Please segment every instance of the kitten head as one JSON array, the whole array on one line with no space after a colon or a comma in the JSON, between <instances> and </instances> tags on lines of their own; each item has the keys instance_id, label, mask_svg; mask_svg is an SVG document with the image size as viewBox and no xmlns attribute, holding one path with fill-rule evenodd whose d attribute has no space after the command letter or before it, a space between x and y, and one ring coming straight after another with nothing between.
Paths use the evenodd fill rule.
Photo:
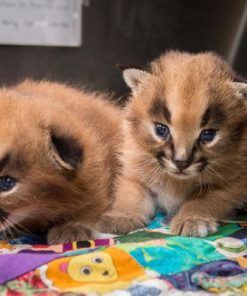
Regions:
<instances>
[{"instance_id":1,"label":"kitten head","mask_svg":"<svg viewBox=\"0 0 247 296\"><path fill-rule=\"evenodd\" d=\"M104 190L109 186L100 172L107 159L105 152L108 148L100 145L101 139L95 131L91 129L82 111L80 112L74 111L74 105L65 99L66 104L62 102L64 94L73 96L73 91L43 82L40 87L48 88L52 92L55 87L56 93L52 96L44 95L43 89L41 98L36 89L38 84L32 83L20 91L5 89L0 89L0 231L4 231L11 226L20 230L24 227L31 231L38 230L46 231L48 227L58 223L79 217L86 223L93 223L107 204L107 196ZM82 98L80 93L76 93L78 100ZM106 175L108 169L103 169Z\"/></svg>"},{"instance_id":2,"label":"kitten head","mask_svg":"<svg viewBox=\"0 0 247 296\"><path fill-rule=\"evenodd\" d=\"M127 131L138 148L140 157L143 154L162 169L163 173L167 173L172 177L185 179L197 176L205 171L217 174L214 170L217 166L224 165L225 161L234 158L236 151L240 147L244 137L244 131L246 124L246 109L244 101L247 97L247 84L234 81L234 74L224 61L212 53L194 54L171 52L155 60L148 71L132 68L127 68L122 73L127 84L132 90L132 96L127 107L126 123Z\"/></svg>"}]
</instances>

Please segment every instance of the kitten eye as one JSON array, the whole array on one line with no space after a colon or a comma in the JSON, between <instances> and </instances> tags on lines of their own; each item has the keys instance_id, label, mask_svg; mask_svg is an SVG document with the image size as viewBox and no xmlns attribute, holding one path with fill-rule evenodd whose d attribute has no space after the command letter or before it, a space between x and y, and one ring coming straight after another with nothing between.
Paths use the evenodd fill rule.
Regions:
<instances>
[{"instance_id":1,"label":"kitten eye","mask_svg":"<svg viewBox=\"0 0 247 296\"><path fill-rule=\"evenodd\" d=\"M2 176L4 177L0 177L0 191L8 191L12 189L16 184L16 179L8 176Z\"/></svg>"},{"instance_id":2,"label":"kitten eye","mask_svg":"<svg viewBox=\"0 0 247 296\"><path fill-rule=\"evenodd\" d=\"M168 139L170 135L170 132L168 127L162 124L158 123L155 124L155 128L156 134L160 137L161 137L165 139Z\"/></svg>"},{"instance_id":3,"label":"kitten eye","mask_svg":"<svg viewBox=\"0 0 247 296\"><path fill-rule=\"evenodd\" d=\"M199 139L200 139L200 142L204 143L211 142L214 138L216 134L216 130L212 129L210 129L206 130L202 131L202 132Z\"/></svg>"}]
</instances>

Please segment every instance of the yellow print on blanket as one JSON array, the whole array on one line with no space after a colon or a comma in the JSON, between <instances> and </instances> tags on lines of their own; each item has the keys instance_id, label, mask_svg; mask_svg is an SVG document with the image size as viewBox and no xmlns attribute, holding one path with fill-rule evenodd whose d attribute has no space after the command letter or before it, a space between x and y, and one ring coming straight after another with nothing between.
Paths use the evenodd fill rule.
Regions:
<instances>
[{"instance_id":1,"label":"yellow print on blanket","mask_svg":"<svg viewBox=\"0 0 247 296\"><path fill-rule=\"evenodd\" d=\"M141 281L147 279L144 268L139 265L129 254L115 247L111 247L103 251L93 252L86 254L66 257L55 260L40 268L41 275L46 284L51 288L61 291L91 292L100 293L104 293L109 292L115 289L125 289L129 287L134 279Z\"/></svg>"}]
</instances>

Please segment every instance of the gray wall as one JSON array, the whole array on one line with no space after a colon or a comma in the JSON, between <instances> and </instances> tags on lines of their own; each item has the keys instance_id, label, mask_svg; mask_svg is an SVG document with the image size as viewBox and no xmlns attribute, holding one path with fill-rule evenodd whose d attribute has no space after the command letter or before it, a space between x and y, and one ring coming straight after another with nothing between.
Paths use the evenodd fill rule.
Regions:
<instances>
[{"instance_id":1,"label":"gray wall","mask_svg":"<svg viewBox=\"0 0 247 296\"><path fill-rule=\"evenodd\" d=\"M170 49L177 49L195 52L209 50L216 51L227 59L231 48L245 4L247 0L208 0L204 1L196 0L90 0L90 6L83 9L83 46L78 48L35 47L25 46L0 46L0 85L13 83L26 77L32 77L36 79L47 78L77 84L84 84L89 85L91 89L115 92L118 96L126 94L126 88L122 80L120 71L116 67L117 63L144 65L164 51ZM247 76L247 30L245 30L240 47L233 64L234 68L242 74Z\"/></svg>"}]
</instances>

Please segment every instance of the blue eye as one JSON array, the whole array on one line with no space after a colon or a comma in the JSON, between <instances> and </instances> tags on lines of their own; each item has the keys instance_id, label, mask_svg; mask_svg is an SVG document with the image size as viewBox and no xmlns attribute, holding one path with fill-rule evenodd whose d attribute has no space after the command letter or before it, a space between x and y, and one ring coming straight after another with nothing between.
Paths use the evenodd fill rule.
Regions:
<instances>
[{"instance_id":1,"label":"blue eye","mask_svg":"<svg viewBox=\"0 0 247 296\"><path fill-rule=\"evenodd\" d=\"M2 176L4 177L0 177L0 191L8 191L12 189L16 184L16 179L13 178L8 176Z\"/></svg>"},{"instance_id":2,"label":"blue eye","mask_svg":"<svg viewBox=\"0 0 247 296\"><path fill-rule=\"evenodd\" d=\"M216 130L212 129L210 129L206 130L202 131L202 132L199 139L200 139L200 142L204 143L211 142L214 138L216 134Z\"/></svg>"},{"instance_id":3,"label":"blue eye","mask_svg":"<svg viewBox=\"0 0 247 296\"><path fill-rule=\"evenodd\" d=\"M157 123L155 125L155 130L157 135L160 137L167 139L169 138L170 134L169 128L167 126Z\"/></svg>"}]
</instances>

